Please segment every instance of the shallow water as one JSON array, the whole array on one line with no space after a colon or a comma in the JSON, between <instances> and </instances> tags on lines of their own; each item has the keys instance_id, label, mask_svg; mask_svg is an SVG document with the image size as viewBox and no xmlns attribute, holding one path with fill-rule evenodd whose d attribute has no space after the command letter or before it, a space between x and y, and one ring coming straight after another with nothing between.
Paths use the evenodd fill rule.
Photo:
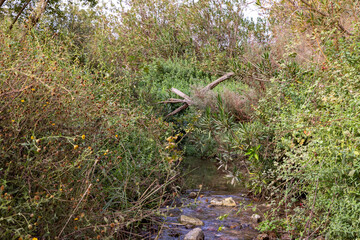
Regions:
<instances>
[{"instance_id":1,"label":"shallow water","mask_svg":"<svg viewBox=\"0 0 360 240\"><path fill-rule=\"evenodd\" d=\"M184 236L192 229L188 227L181 225L178 220L180 215L184 215L197 218L204 222L204 226L199 226L203 231L205 235L205 239L221 239L225 240L254 239L259 233L252 222L251 217L255 213L261 215L267 209L264 204L253 202L252 199L248 198L244 187L240 186L235 187L227 183L223 173L217 170L215 164L208 160L188 159L185 166L189 170L194 170L185 177L186 185L193 188L188 190L171 205L163 209L163 218L164 224L155 239L169 240L176 239L184 239ZM231 197L236 201L236 207L210 206L210 201L215 198L218 199L223 199ZM196 199L189 198L189 192L195 192L198 194ZM200 189L198 185L202 185Z\"/></svg>"}]
</instances>

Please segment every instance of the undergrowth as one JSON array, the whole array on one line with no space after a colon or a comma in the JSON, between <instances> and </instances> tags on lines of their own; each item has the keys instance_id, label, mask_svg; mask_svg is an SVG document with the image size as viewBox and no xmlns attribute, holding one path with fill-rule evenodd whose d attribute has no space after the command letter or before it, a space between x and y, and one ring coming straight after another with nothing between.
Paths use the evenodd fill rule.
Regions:
<instances>
[{"instance_id":1,"label":"undergrowth","mask_svg":"<svg viewBox=\"0 0 360 240\"><path fill-rule=\"evenodd\" d=\"M6 239L58 238L71 239L112 239L149 237L157 220L155 216L164 203L178 194L177 169L184 154L214 158L233 184L244 183L253 195L262 197L273 204L258 229L265 232L274 232L279 237L285 233L296 239L312 239L321 236L331 239L356 239L360 237L359 170L360 135L359 128L359 32L356 23L359 7L352 1L312 1L256 1L269 3L268 19L258 19L257 23L245 18L242 12L244 1L163 1L133 0L126 8L106 14L99 8L85 10L71 4L64 5L64 14L45 15L41 23L28 31L25 17L9 32L10 21L5 11L1 11L0 38L0 237ZM170 91L171 86L193 97L194 104L178 115L163 119L166 115L181 105L159 103L177 96ZM234 72L234 77L224 82L212 91L204 92L200 89L227 72ZM289 26L284 30L283 19Z\"/></svg>"},{"instance_id":2,"label":"undergrowth","mask_svg":"<svg viewBox=\"0 0 360 240\"><path fill-rule=\"evenodd\" d=\"M148 222L148 228L152 227L150 222L157 210L176 189L172 189L177 173L168 159L169 151L165 149L167 136L171 134L172 127L141 106L131 103L130 83L125 79L112 81L102 73L103 69L90 68L79 61L77 53L67 47L71 45L71 38L60 40L49 32L32 31L23 42L18 41L17 30L7 34L3 27L0 31L1 50L0 55L1 80L0 85L0 140L1 144L0 155L0 187L0 209L1 213L0 226L0 236L4 239L27 239L35 237L46 239L82 239L84 236L103 239L124 236L139 237L138 223L142 221Z\"/></svg>"}]
</instances>

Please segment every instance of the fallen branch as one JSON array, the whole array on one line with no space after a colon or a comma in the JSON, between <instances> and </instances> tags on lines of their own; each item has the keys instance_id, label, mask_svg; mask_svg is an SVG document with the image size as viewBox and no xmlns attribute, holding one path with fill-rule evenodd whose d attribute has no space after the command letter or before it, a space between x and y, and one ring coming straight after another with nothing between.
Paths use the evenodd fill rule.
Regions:
<instances>
[{"instance_id":1,"label":"fallen branch","mask_svg":"<svg viewBox=\"0 0 360 240\"><path fill-rule=\"evenodd\" d=\"M159 102L162 103L184 103L183 105L167 115L165 118L174 115L183 110L187 108L191 105L195 105L195 102L191 99L192 98L179 90L175 88L171 88L171 92L172 92L179 96L183 98L184 99L171 98L165 101ZM228 79L235 74L232 72L230 72L221 77L214 81L209 84L199 91L203 92L201 93L206 93L206 92L211 90L221 83L222 82Z\"/></svg>"},{"instance_id":2,"label":"fallen branch","mask_svg":"<svg viewBox=\"0 0 360 240\"><path fill-rule=\"evenodd\" d=\"M71 220L74 214L78 209L85 196L86 196L90 189L92 185L91 182L81 198L77 205L70 216L60 232L58 236L59 239L62 234L64 230L68 224L70 220Z\"/></svg>"},{"instance_id":3,"label":"fallen branch","mask_svg":"<svg viewBox=\"0 0 360 240\"><path fill-rule=\"evenodd\" d=\"M162 103L186 103L186 100L180 99L171 98L165 101L159 102Z\"/></svg>"},{"instance_id":4,"label":"fallen branch","mask_svg":"<svg viewBox=\"0 0 360 240\"><path fill-rule=\"evenodd\" d=\"M167 115L165 118L169 117L170 116L174 115L183 110L187 108L189 105L185 103L185 104L175 110Z\"/></svg>"},{"instance_id":5,"label":"fallen branch","mask_svg":"<svg viewBox=\"0 0 360 240\"><path fill-rule=\"evenodd\" d=\"M211 90L217 86L217 85L226 80L235 74L233 72L229 72L231 73L228 73L216 80L209 84L204 88L203 87L202 91L207 91Z\"/></svg>"},{"instance_id":6,"label":"fallen branch","mask_svg":"<svg viewBox=\"0 0 360 240\"><path fill-rule=\"evenodd\" d=\"M185 99L186 103L187 101L190 106L192 102L191 98L184 93L179 90L175 88L171 88L171 92L175 93L176 94Z\"/></svg>"}]
</instances>

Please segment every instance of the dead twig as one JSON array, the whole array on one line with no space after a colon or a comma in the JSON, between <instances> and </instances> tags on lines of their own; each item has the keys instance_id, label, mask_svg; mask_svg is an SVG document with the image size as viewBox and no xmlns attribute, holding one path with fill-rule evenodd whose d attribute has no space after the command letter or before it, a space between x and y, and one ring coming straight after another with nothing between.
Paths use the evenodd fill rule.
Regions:
<instances>
[{"instance_id":1,"label":"dead twig","mask_svg":"<svg viewBox=\"0 0 360 240\"><path fill-rule=\"evenodd\" d=\"M59 239L61 235L68 224L69 222L72 218L75 212L76 212L84 198L86 196L90 189L92 185L91 182L81 198L74 210L70 216L60 232L58 236Z\"/></svg>"}]
</instances>

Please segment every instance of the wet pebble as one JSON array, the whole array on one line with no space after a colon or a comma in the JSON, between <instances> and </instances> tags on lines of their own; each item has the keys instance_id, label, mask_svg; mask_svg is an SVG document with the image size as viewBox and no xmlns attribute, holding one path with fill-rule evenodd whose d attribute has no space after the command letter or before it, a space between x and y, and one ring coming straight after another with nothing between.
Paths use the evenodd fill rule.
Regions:
<instances>
[{"instance_id":1,"label":"wet pebble","mask_svg":"<svg viewBox=\"0 0 360 240\"><path fill-rule=\"evenodd\" d=\"M241 229L242 227L242 225L238 223L231 223L227 226L231 229Z\"/></svg>"},{"instance_id":2,"label":"wet pebble","mask_svg":"<svg viewBox=\"0 0 360 240\"><path fill-rule=\"evenodd\" d=\"M265 207L268 208L272 207L271 206L271 204L263 204L259 206Z\"/></svg>"},{"instance_id":3,"label":"wet pebble","mask_svg":"<svg viewBox=\"0 0 360 240\"><path fill-rule=\"evenodd\" d=\"M281 240L291 240L292 239L290 234L284 234L281 236Z\"/></svg>"},{"instance_id":4,"label":"wet pebble","mask_svg":"<svg viewBox=\"0 0 360 240\"><path fill-rule=\"evenodd\" d=\"M255 223L259 223L261 220L261 216L257 214L253 214L251 217L252 222Z\"/></svg>"},{"instance_id":5,"label":"wet pebble","mask_svg":"<svg viewBox=\"0 0 360 240\"><path fill-rule=\"evenodd\" d=\"M201 228L196 228L192 230L186 234L184 240L204 240L205 237L203 232Z\"/></svg>"},{"instance_id":6,"label":"wet pebble","mask_svg":"<svg viewBox=\"0 0 360 240\"><path fill-rule=\"evenodd\" d=\"M190 229L194 227L194 225L189 224L185 225L186 230L187 229Z\"/></svg>"},{"instance_id":7,"label":"wet pebble","mask_svg":"<svg viewBox=\"0 0 360 240\"><path fill-rule=\"evenodd\" d=\"M197 226L204 225L203 221L200 220L200 219L193 217L182 215L179 218L179 222L184 225L186 226L189 225L195 225Z\"/></svg>"},{"instance_id":8,"label":"wet pebble","mask_svg":"<svg viewBox=\"0 0 360 240\"><path fill-rule=\"evenodd\" d=\"M194 199L197 197L197 193L195 192L190 192L189 194L189 198Z\"/></svg>"},{"instance_id":9,"label":"wet pebble","mask_svg":"<svg viewBox=\"0 0 360 240\"><path fill-rule=\"evenodd\" d=\"M220 239L218 240L237 240L240 238L236 237L222 236L218 238Z\"/></svg>"}]
</instances>

